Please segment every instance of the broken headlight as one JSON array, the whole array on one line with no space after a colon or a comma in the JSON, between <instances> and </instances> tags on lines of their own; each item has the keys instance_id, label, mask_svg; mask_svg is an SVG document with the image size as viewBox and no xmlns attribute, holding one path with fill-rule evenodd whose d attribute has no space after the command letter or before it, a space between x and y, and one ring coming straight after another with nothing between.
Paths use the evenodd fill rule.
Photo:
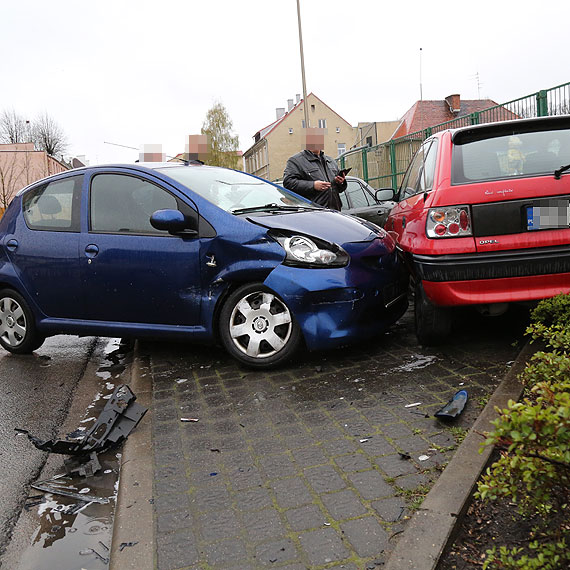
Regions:
<instances>
[{"instance_id":1,"label":"broken headlight","mask_svg":"<svg viewBox=\"0 0 570 570\"><path fill-rule=\"evenodd\" d=\"M286 253L285 264L289 265L305 267L339 267L346 266L349 261L349 256L339 245L327 243L301 235L281 236L274 236L284 248Z\"/></svg>"}]
</instances>

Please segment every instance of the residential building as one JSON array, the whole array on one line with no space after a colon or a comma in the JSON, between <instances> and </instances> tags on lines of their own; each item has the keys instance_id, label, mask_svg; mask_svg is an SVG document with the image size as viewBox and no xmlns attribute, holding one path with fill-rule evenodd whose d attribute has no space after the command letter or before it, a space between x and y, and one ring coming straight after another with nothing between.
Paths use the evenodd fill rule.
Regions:
<instances>
[{"instance_id":1,"label":"residential building","mask_svg":"<svg viewBox=\"0 0 570 570\"><path fill-rule=\"evenodd\" d=\"M359 122L356 128L356 138L351 148L357 148L363 146L375 146L391 139L393 134L400 124L399 120L394 121L374 122Z\"/></svg>"},{"instance_id":2,"label":"residential building","mask_svg":"<svg viewBox=\"0 0 570 570\"><path fill-rule=\"evenodd\" d=\"M0 214L7 207L13 197L20 189L37 180L69 169L68 166L43 151L34 151L34 144L30 143L0 144Z\"/></svg>"},{"instance_id":3,"label":"residential building","mask_svg":"<svg viewBox=\"0 0 570 570\"><path fill-rule=\"evenodd\" d=\"M244 165L245 171L272 181L282 179L284 171L288 158L305 148L304 130L305 125L304 108L304 100L297 94L296 101L289 99L287 108L276 108L276 118L273 122L254 134L254 144L244 152ZM318 127L326 129L324 153L335 158L351 147L355 137L355 129L337 113L322 101L315 94L310 93L307 98L309 127Z\"/></svg>"},{"instance_id":4,"label":"residential building","mask_svg":"<svg viewBox=\"0 0 570 570\"><path fill-rule=\"evenodd\" d=\"M459 94L448 95L444 100L430 100L418 101L405 113L391 138L397 138L433 126L494 107L499 105L494 101L489 99L471 100L462 100ZM496 120L518 119L517 115L502 107L500 116Z\"/></svg>"}]
</instances>

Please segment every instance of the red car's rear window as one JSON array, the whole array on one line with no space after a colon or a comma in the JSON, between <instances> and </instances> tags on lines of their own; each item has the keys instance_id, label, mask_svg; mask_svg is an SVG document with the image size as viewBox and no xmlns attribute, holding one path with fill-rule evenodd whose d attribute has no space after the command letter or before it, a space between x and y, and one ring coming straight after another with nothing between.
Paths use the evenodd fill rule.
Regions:
<instances>
[{"instance_id":1,"label":"red car's rear window","mask_svg":"<svg viewBox=\"0 0 570 570\"><path fill-rule=\"evenodd\" d=\"M562 166L570 163L570 128L542 130L527 132L518 132L514 126L509 133L491 131L487 137L468 136L458 137L454 142L452 158L452 184L460 184L516 177L521 177L550 174Z\"/></svg>"}]
</instances>

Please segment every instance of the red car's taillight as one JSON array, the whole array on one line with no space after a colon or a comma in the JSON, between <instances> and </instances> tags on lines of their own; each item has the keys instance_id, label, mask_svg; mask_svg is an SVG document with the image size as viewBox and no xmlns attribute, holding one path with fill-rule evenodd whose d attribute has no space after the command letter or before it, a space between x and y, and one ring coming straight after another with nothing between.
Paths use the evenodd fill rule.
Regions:
<instances>
[{"instance_id":1,"label":"red car's taillight","mask_svg":"<svg viewBox=\"0 0 570 570\"><path fill-rule=\"evenodd\" d=\"M465 237L472 235L472 227L469 206L449 206L447 207L431 208L428 212L426 227L426 233L429 238L436 238Z\"/></svg>"}]
</instances>

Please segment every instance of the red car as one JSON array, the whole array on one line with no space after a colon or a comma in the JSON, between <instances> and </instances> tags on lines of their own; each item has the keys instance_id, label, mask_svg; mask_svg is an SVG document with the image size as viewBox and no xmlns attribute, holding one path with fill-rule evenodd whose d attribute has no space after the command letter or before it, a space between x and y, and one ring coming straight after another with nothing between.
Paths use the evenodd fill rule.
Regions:
<instances>
[{"instance_id":1,"label":"red car","mask_svg":"<svg viewBox=\"0 0 570 570\"><path fill-rule=\"evenodd\" d=\"M570 115L486 124L439 132L425 141L410 165L384 228L397 234L398 247L410 270L415 289L415 316L417 337L421 344L434 344L449 333L452 322L452 307L472 305L484 314L497 315L505 311L509 303L534 301L570 291Z\"/></svg>"}]
</instances>

